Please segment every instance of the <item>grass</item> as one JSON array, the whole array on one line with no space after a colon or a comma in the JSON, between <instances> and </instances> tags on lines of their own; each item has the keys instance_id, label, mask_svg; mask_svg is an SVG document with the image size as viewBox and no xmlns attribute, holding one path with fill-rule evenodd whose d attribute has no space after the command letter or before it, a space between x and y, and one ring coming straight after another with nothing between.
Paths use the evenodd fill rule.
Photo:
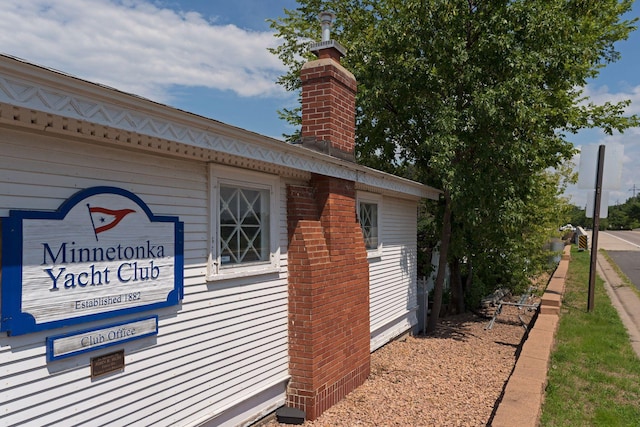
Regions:
<instances>
[{"instance_id":1,"label":"grass","mask_svg":"<svg viewBox=\"0 0 640 427\"><path fill-rule=\"evenodd\" d=\"M602 280L598 277L596 281L593 312L587 312L587 301L589 274L589 253L574 250L572 254L557 336L556 347L551 356L547 389L541 417L541 426L640 426L640 361L631 347L628 335L617 313L606 294Z\"/></svg>"}]
</instances>

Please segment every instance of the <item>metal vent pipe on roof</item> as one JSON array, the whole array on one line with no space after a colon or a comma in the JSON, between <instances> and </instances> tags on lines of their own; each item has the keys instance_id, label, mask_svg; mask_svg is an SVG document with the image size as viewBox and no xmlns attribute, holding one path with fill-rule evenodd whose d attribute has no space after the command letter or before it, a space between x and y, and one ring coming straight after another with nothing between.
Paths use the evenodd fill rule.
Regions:
<instances>
[{"instance_id":1,"label":"metal vent pipe on roof","mask_svg":"<svg viewBox=\"0 0 640 427\"><path fill-rule=\"evenodd\" d=\"M330 33L333 19L335 19L335 14L328 12L322 12L318 15L321 22L322 32L322 42L330 41L331 37Z\"/></svg>"}]
</instances>

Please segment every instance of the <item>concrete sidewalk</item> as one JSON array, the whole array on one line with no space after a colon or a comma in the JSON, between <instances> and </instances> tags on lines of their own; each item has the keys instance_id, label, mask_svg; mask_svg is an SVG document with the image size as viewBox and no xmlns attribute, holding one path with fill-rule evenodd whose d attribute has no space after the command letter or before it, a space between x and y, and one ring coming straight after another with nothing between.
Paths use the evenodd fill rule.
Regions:
<instances>
[{"instance_id":1,"label":"concrete sidewalk","mask_svg":"<svg viewBox=\"0 0 640 427\"><path fill-rule=\"evenodd\" d=\"M603 249L609 251L640 251L640 246L630 241L624 239L615 235L610 232L606 231L600 231L598 235L598 249ZM588 235L589 247L591 247L592 237L592 231L587 231Z\"/></svg>"}]
</instances>

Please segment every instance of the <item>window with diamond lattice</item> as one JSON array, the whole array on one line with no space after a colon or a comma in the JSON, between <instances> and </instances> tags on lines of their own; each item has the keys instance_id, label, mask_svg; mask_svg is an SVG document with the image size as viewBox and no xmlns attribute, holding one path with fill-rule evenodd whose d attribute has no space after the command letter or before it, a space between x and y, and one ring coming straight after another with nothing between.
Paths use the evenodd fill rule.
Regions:
<instances>
[{"instance_id":1,"label":"window with diamond lattice","mask_svg":"<svg viewBox=\"0 0 640 427\"><path fill-rule=\"evenodd\" d=\"M280 223L281 206L280 199L281 185L278 176L213 164L209 167L210 172L211 248L208 258L207 273L207 280L213 281L267 274L274 274L280 272L280 255L278 227Z\"/></svg>"},{"instance_id":2,"label":"window with diamond lattice","mask_svg":"<svg viewBox=\"0 0 640 427\"><path fill-rule=\"evenodd\" d=\"M220 250L220 261L222 265L230 265L269 260L269 216L268 212L269 200L269 192L265 190L220 186L219 222Z\"/></svg>"},{"instance_id":3,"label":"window with diamond lattice","mask_svg":"<svg viewBox=\"0 0 640 427\"><path fill-rule=\"evenodd\" d=\"M378 208L377 204L371 203L365 203L361 202L359 205L359 217L365 244L367 250L373 250L378 248Z\"/></svg>"}]
</instances>

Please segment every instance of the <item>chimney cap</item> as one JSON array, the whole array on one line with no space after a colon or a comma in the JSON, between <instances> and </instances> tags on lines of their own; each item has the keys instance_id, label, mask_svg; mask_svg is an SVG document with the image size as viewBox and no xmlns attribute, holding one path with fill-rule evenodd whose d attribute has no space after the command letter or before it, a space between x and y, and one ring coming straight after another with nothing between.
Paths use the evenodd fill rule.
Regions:
<instances>
[{"instance_id":1,"label":"chimney cap","mask_svg":"<svg viewBox=\"0 0 640 427\"><path fill-rule=\"evenodd\" d=\"M320 42L311 43L310 50L318 55L320 51L331 48L333 48L338 51L341 56L346 56L346 49L336 41L332 40L330 32L333 21L336 16L334 13L328 11L324 11L318 14L318 19L320 20L322 29L322 38Z\"/></svg>"}]
</instances>

